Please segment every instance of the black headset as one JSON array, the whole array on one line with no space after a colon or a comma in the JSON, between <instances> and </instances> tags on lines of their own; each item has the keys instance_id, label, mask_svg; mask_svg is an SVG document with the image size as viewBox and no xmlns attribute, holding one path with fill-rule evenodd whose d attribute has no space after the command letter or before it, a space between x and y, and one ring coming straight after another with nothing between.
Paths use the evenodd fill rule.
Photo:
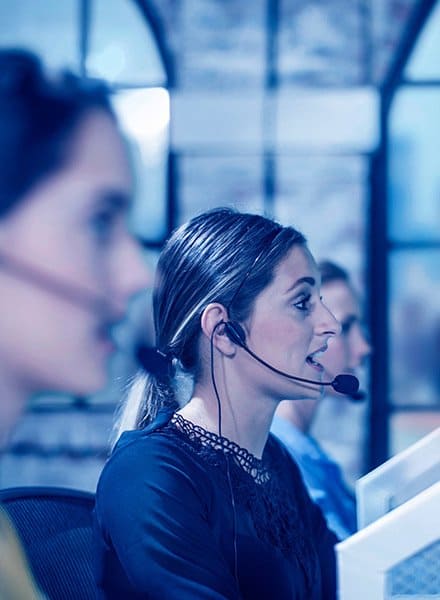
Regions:
<instances>
[{"instance_id":1,"label":"black headset","mask_svg":"<svg viewBox=\"0 0 440 600\"><path fill-rule=\"evenodd\" d=\"M223 322L225 333L231 341L245 350L248 354L265 367L278 374L287 378L310 384L322 386L330 386L339 393L347 395L352 399L359 400L357 397L359 388L359 381L355 376L347 374L339 374L330 382L325 382L318 380L313 380L293 375L280 370L267 362L253 352L246 344L246 335L242 326L236 321Z\"/></svg>"}]
</instances>

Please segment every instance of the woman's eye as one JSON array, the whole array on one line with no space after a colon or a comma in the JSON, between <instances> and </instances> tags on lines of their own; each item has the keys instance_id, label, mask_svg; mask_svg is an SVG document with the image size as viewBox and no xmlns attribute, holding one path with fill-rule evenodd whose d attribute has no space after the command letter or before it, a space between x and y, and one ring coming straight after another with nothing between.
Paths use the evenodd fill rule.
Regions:
<instances>
[{"instance_id":1,"label":"woman's eye","mask_svg":"<svg viewBox=\"0 0 440 600\"><path fill-rule=\"evenodd\" d=\"M294 305L298 310L304 311L308 311L310 308L310 304L311 296L309 295L296 302Z\"/></svg>"},{"instance_id":2,"label":"woman's eye","mask_svg":"<svg viewBox=\"0 0 440 600\"><path fill-rule=\"evenodd\" d=\"M115 213L111 211L102 211L94 215L91 220L92 228L97 238L101 241L106 241L110 238L115 222Z\"/></svg>"},{"instance_id":3,"label":"woman's eye","mask_svg":"<svg viewBox=\"0 0 440 600\"><path fill-rule=\"evenodd\" d=\"M348 335L354 323L355 322L351 319L346 321L341 322L341 335Z\"/></svg>"}]
</instances>

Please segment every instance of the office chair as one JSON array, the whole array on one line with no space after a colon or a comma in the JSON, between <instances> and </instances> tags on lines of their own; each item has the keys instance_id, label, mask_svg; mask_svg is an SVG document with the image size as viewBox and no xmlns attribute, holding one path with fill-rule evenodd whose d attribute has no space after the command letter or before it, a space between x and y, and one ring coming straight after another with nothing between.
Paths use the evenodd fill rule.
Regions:
<instances>
[{"instance_id":1,"label":"office chair","mask_svg":"<svg viewBox=\"0 0 440 600\"><path fill-rule=\"evenodd\" d=\"M50 600L92 600L97 596L93 573L93 554L92 513L94 506L94 497L92 493L64 488L48 487L22 487L0 490L0 502L9 515L19 535L38 585Z\"/></svg>"}]
</instances>

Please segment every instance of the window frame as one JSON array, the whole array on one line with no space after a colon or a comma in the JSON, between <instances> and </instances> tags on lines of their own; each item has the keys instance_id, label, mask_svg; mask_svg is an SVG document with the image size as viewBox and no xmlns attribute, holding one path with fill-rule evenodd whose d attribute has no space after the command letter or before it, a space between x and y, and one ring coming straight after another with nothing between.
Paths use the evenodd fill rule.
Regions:
<instances>
[{"instance_id":1,"label":"window frame","mask_svg":"<svg viewBox=\"0 0 440 600\"><path fill-rule=\"evenodd\" d=\"M371 385L371 398L369 418L368 470L375 468L390 457L390 425L393 414L404 412L440 412L440 405L393 405L390 398L390 363L389 359L390 337L389 329L390 289L389 258L393 253L409 249L414 252L433 248L440 249L440 241L427 243L423 241L399 242L391 240L388 229L388 206L389 196L388 185L389 165L390 115L394 99L401 89L412 87L433 86L440 87L440 80L409 80L405 78L405 70L421 34L438 0L426 0L416 4L392 63L380 89L380 144L372 159L371 170L370 212L368 256L370 324L372 341L374 349L371 361L370 381Z\"/></svg>"}]
</instances>

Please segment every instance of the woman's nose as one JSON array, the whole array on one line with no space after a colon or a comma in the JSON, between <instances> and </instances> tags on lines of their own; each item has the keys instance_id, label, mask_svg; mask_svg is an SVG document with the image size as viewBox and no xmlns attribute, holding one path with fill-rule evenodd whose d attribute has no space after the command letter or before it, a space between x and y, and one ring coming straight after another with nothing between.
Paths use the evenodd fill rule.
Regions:
<instances>
[{"instance_id":1,"label":"woman's nose","mask_svg":"<svg viewBox=\"0 0 440 600\"><path fill-rule=\"evenodd\" d=\"M323 335L332 336L340 335L341 331L341 325L333 314L321 300L319 308L319 316L317 330L319 335Z\"/></svg>"},{"instance_id":2,"label":"woman's nose","mask_svg":"<svg viewBox=\"0 0 440 600\"><path fill-rule=\"evenodd\" d=\"M153 280L153 271L148 265L146 260L143 255L140 245L135 240L131 239L126 242L125 249L118 265L118 280L117 282L118 292L122 300L126 301L130 298L137 292L147 289L152 286Z\"/></svg>"},{"instance_id":3,"label":"woman's nose","mask_svg":"<svg viewBox=\"0 0 440 600\"><path fill-rule=\"evenodd\" d=\"M352 368L355 368L361 365L364 359L371 353L372 349L370 345L359 324L355 324L352 328L352 338L351 345L352 349L351 352Z\"/></svg>"}]
</instances>

